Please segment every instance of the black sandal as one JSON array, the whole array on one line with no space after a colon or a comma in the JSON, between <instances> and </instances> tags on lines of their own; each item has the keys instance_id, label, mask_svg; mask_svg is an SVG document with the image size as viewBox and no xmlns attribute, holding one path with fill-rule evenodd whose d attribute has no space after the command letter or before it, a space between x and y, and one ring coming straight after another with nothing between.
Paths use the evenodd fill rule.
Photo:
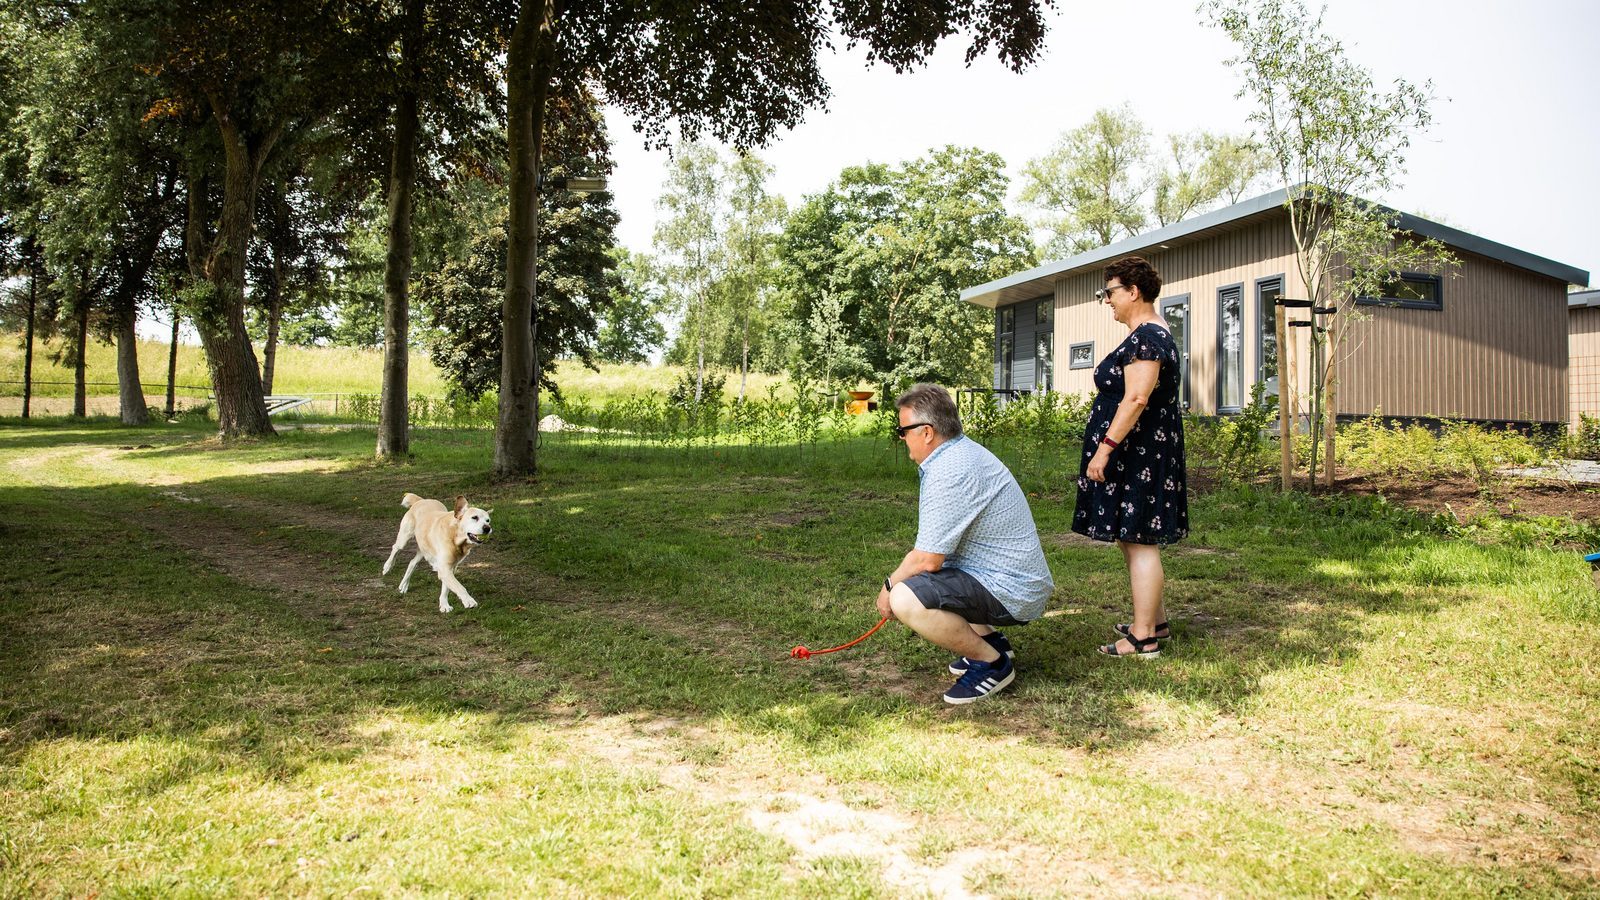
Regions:
<instances>
[{"instance_id":1,"label":"black sandal","mask_svg":"<svg viewBox=\"0 0 1600 900\"><path fill-rule=\"evenodd\" d=\"M1132 647L1131 652L1122 652L1118 650L1118 642L1099 646L1097 650L1100 654L1118 658L1133 657L1144 659L1154 659L1159 657L1161 652L1158 638L1153 636L1141 639L1128 635L1126 639Z\"/></svg>"},{"instance_id":2,"label":"black sandal","mask_svg":"<svg viewBox=\"0 0 1600 900\"><path fill-rule=\"evenodd\" d=\"M1162 640L1170 639L1171 635L1169 622L1163 621L1155 626L1152 636ZM1113 626L1114 631L1125 637L1131 637L1131 623L1118 623Z\"/></svg>"}]
</instances>

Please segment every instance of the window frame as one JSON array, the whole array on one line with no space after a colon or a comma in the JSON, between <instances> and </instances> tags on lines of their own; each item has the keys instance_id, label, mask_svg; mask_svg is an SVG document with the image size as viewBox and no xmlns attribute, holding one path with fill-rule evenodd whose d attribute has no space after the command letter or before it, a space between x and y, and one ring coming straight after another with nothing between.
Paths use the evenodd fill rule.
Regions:
<instances>
[{"instance_id":1,"label":"window frame","mask_svg":"<svg viewBox=\"0 0 1600 900\"><path fill-rule=\"evenodd\" d=\"M1192 309L1192 299L1189 292L1169 297L1158 298L1158 311L1163 319L1167 319L1166 311L1169 307L1182 304L1185 308L1183 344L1179 349L1180 355L1180 375L1179 398L1181 411L1190 411L1193 406L1193 396L1189 383L1191 347L1193 326Z\"/></svg>"},{"instance_id":2,"label":"window frame","mask_svg":"<svg viewBox=\"0 0 1600 900\"><path fill-rule=\"evenodd\" d=\"M1395 274L1389 283L1410 281L1433 284L1435 300L1431 302L1397 297L1356 297L1356 304L1360 306L1374 306L1391 308L1442 311L1443 307L1443 277L1429 273L1401 271Z\"/></svg>"},{"instance_id":3,"label":"window frame","mask_svg":"<svg viewBox=\"0 0 1600 900\"><path fill-rule=\"evenodd\" d=\"M1050 392L1053 388L1052 384L1054 371L1053 334L1051 330L1045 329L1034 332L1034 391L1039 392ZM1046 345L1042 365L1039 349L1042 341Z\"/></svg>"},{"instance_id":4,"label":"window frame","mask_svg":"<svg viewBox=\"0 0 1600 900\"><path fill-rule=\"evenodd\" d=\"M1000 389L1011 390L1014 379L1015 341L1015 318L1017 303L997 309L997 349L998 361L1001 367ZM1009 325L1010 329L1006 331L1004 326Z\"/></svg>"},{"instance_id":5,"label":"window frame","mask_svg":"<svg viewBox=\"0 0 1600 900\"><path fill-rule=\"evenodd\" d=\"M1269 333L1276 341L1276 304L1263 303L1263 289L1276 283L1278 297L1284 296L1286 281L1286 273L1279 273L1275 275L1254 279L1256 311L1257 337L1255 343L1256 352L1255 383L1262 383L1266 381L1264 370L1264 344ZM1280 370L1282 365L1282 349L1280 346L1278 355ZM1279 376L1280 394L1282 381L1280 372L1274 374ZM1269 392L1266 396L1279 396Z\"/></svg>"},{"instance_id":6,"label":"window frame","mask_svg":"<svg viewBox=\"0 0 1600 900\"><path fill-rule=\"evenodd\" d=\"M1247 344L1247 316L1245 307L1244 282L1221 285L1216 292L1217 319L1216 324L1216 345L1215 392L1216 410L1218 415L1229 415L1241 413L1248 396L1245 379L1245 351ZM1239 404L1225 406L1223 394L1225 382L1223 375L1225 366L1224 329L1224 310L1223 295L1230 291L1238 291L1238 324L1239 330L1238 373Z\"/></svg>"}]
</instances>

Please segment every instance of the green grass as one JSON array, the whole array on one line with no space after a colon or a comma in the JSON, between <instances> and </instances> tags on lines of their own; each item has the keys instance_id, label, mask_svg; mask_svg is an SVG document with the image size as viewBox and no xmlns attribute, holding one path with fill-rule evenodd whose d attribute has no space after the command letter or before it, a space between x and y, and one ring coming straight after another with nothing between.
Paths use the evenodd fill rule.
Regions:
<instances>
[{"instance_id":1,"label":"green grass","mask_svg":"<svg viewBox=\"0 0 1600 900\"><path fill-rule=\"evenodd\" d=\"M489 482L490 434L420 431L409 464L372 464L370 432L287 432L273 441L219 444L202 425L127 430L99 421L0 425L0 532L8 557L0 584L0 895L398 895L906 896L957 888L998 896L1074 896L1101 890L1167 895L1559 895L1600 891L1600 683L1593 675L1600 602L1576 551L1453 539L1418 517L1367 498L1316 502L1240 489L1194 498L1193 536L1165 554L1176 637L1160 662L1110 661L1091 652L1127 610L1125 575L1115 552L1068 539L1071 487L1037 463L1024 476L1058 587L1047 618L1012 633L1022 675L1002 696L956 710L939 702L947 656L894 626L847 653L795 663L790 646L840 643L872 625L874 588L915 536L916 473L887 446L864 438L840 452L618 450L551 437L536 482ZM433 576L420 572L407 596L379 574L407 490L493 507L497 534L460 572L481 608L439 616Z\"/></svg>"}]
</instances>

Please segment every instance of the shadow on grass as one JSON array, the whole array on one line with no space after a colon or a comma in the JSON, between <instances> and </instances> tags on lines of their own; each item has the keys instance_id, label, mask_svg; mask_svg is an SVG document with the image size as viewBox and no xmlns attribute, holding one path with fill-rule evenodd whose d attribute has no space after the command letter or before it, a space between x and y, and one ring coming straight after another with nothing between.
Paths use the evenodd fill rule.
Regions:
<instances>
[{"instance_id":1,"label":"shadow on grass","mask_svg":"<svg viewBox=\"0 0 1600 900\"><path fill-rule=\"evenodd\" d=\"M1047 743L1103 748L1139 742L1155 732L1144 711L1151 697L1228 713L1249 705L1264 677L1282 668L1334 662L1362 652L1373 615L1431 613L1452 594L1397 592L1376 578L1425 537L1371 527L1357 509L1349 521L1300 522L1291 508L1222 510L1231 501L1197 497L1200 539L1228 541L1228 554L1167 554L1176 651L1154 665L1103 659L1091 651L1128 610L1119 554L1050 544L1059 614L1014 631L1022 677L997 700L951 711L938 701L947 655L900 629L887 630L857 652L803 664L786 659L789 646L846 640L872 623L871 588L915 537L916 482L911 469L861 474L822 461L772 474L758 456L682 450L674 460L607 459L588 446L553 443L537 483L499 484L459 473L484 465L488 434L470 440L420 445L413 466L356 466L348 471L226 475L181 484L191 503L139 485L0 488L0 506L39 513L0 526L0 539L16 559L2 579L9 601L0 607L1 753L15 760L39 741L168 738L199 742L275 777L291 777L315 762L352 757L382 746L370 723L386 715L465 723L463 741L500 742L514 725L612 714L693 721L728 719L802 749L843 746L878 729L885 715L959 738L1021 732ZM496 537L461 574L484 606L446 618L435 612L436 580L423 571L404 597L379 576L407 489L435 497L470 492L475 504L496 508ZM367 436L309 436L233 447L236 467L293 452L359 461ZM0 453L24 447L127 443L120 427L84 437L76 431L0 436ZM203 757L178 754L145 774L142 790L159 791L208 770ZM1063 534L1072 511L1066 503L1035 502L1041 534ZM214 452L191 441L136 453L150 463ZM1305 564L1320 549L1363 578L1334 577ZM1263 535L1252 515L1277 526Z\"/></svg>"}]
</instances>

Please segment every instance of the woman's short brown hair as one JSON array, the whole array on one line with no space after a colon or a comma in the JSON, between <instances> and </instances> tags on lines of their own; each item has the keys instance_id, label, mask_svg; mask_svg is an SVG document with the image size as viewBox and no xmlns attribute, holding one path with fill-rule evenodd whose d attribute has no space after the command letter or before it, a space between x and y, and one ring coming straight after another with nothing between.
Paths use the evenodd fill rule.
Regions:
<instances>
[{"instance_id":1,"label":"woman's short brown hair","mask_svg":"<svg viewBox=\"0 0 1600 900\"><path fill-rule=\"evenodd\" d=\"M1104 280L1109 281L1115 278L1120 284L1138 287L1143 301L1152 302L1158 298L1162 285L1162 280L1156 269L1142 257L1130 256L1115 261L1104 268Z\"/></svg>"}]
</instances>

